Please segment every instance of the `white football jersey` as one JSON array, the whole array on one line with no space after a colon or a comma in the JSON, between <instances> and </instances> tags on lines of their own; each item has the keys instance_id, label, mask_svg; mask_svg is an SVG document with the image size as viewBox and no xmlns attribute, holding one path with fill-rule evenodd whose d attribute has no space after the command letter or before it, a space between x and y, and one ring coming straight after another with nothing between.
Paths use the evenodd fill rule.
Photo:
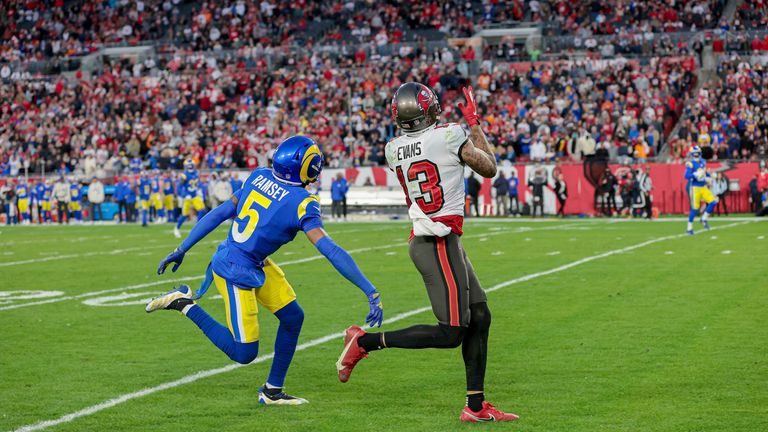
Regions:
<instances>
[{"instance_id":1,"label":"white football jersey","mask_svg":"<svg viewBox=\"0 0 768 432\"><path fill-rule=\"evenodd\" d=\"M446 123L432 126L420 132L402 135L392 140L386 145L385 152L389 168L395 172L405 192L408 206L415 202L427 216L433 219L448 216L463 216L465 199L464 178L464 164L460 156L461 146L468 141L468 133L457 123Z\"/></svg>"}]
</instances>

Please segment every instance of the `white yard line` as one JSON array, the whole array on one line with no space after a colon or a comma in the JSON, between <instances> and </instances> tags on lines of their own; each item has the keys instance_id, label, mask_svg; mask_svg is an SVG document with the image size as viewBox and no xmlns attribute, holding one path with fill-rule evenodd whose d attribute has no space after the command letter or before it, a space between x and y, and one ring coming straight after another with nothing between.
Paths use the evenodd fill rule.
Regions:
<instances>
[{"instance_id":1,"label":"white yard line","mask_svg":"<svg viewBox=\"0 0 768 432\"><path fill-rule=\"evenodd\" d=\"M80 299L104 294L117 293L161 285L202 280L203 275L169 279L161 279L154 282L149 282L111 289L84 293L76 295L66 296L31 302L2 306L0 306L0 311L15 309L70 300ZM569 224L535 229L532 228L495 231L490 233L474 234L462 236L465 238L471 238L502 235L503 234L526 233L537 230L549 230L572 226L573 225ZM408 246L406 241L386 245L353 249L346 250L350 254ZM314 255L309 257L277 263L282 266L292 265L324 259L323 255ZM57 256L37 259L37 261L47 261L58 258ZM215 240L210 243L219 243L221 240ZM148 247L137 249L142 250L148 249ZM92 253L97 256L100 253ZM153 246L156 248L161 246Z\"/></svg>"},{"instance_id":2,"label":"white yard line","mask_svg":"<svg viewBox=\"0 0 768 432\"><path fill-rule=\"evenodd\" d=\"M43 421L18 428L15 432L28 432L40 430L70 422L79 418L89 416L131 400L141 398L165 390L174 388L197 381L201 379L225 373L245 366L240 364L231 364L223 367L202 371L183 377L179 379L123 395L60 417L56 419ZM493 292L509 286L567 270L586 263L641 248L653 244L668 240L686 237L687 233L656 238L633 245L580 259L567 264L543 271L530 274L503 282L486 289L486 292ZM337 332L298 345L297 352L343 337L343 332ZM415 315L431 310L431 307L427 306L402 313L384 321L388 324L394 323ZM256 359L251 364L261 363L273 358L274 353L270 353ZM744 224L749 222L741 222L721 226L712 229L724 229Z\"/></svg>"}]
</instances>

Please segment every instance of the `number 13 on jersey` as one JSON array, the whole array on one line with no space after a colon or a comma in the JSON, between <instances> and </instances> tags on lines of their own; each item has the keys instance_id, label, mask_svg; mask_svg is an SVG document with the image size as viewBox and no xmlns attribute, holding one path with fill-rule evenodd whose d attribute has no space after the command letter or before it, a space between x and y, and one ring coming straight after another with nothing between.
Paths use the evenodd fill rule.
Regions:
<instances>
[{"instance_id":1,"label":"number 13 on jersey","mask_svg":"<svg viewBox=\"0 0 768 432\"><path fill-rule=\"evenodd\" d=\"M239 243L244 243L251 237L257 226L259 219L258 207L266 209L273 203L270 199L256 191L252 190L246 198L231 228L231 233L234 240Z\"/></svg>"},{"instance_id":2,"label":"number 13 on jersey","mask_svg":"<svg viewBox=\"0 0 768 432\"><path fill-rule=\"evenodd\" d=\"M407 180L418 184L421 196L415 198L415 201L425 214L431 214L440 211L444 205L443 194L443 190L440 184L440 177L437 165L430 161L426 160L420 160L412 163L407 170ZM408 188L402 168L398 165L396 172L399 181L405 193L408 206L411 205Z\"/></svg>"}]
</instances>

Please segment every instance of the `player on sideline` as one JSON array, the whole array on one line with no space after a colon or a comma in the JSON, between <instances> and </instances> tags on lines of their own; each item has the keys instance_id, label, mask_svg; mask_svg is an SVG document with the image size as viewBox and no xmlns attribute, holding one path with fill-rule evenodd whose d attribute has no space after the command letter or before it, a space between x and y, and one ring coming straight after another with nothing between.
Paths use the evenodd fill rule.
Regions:
<instances>
[{"instance_id":1,"label":"player on sideline","mask_svg":"<svg viewBox=\"0 0 768 432\"><path fill-rule=\"evenodd\" d=\"M69 213L68 224L77 223L82 223L82 189L78 180L74 176L70 176L69 180L70 186L69 185L70 191Z\"/></svg>"},{"instance_id":2,"label":"player on sideline","mask_svg":"<svg viewBox=\"0 0 768 432\"><path fill-rule=\"evenodd\" d=\"M465 164L484 177L491 178L497 173L495 158L481 126L471 87L463 89L466 105L459 103L458 107L471 129L470 136L458 123L437 124L442 109L433 91L421 83L410 82L402 85L396 92L391 103L392 116L404 134L386 144L385 153L389 167L396 173L405 193L413 230L409 245L409 254L424 281L433 311L438 321L438 325L418 325L399 330L380 333L367 333L358 326L351 326L346 330L343 350L336 365L340 381L346 382L358 361L367 357L370 352L387 348L421 349L426 348L455 348L461 346L466 372L467 389L466 405L460 415L460 420L466 422L497 421L512 421L518 419L516 415L500 411L484 399L484 384L488 339L491 317L485 294L461 243L464 209L464 168Z\"/></svg>"},{"instance_id":3,"label":"player on sideline","mask_svg":"<svg viewBox=\"0 0 768 432\"><path fill-rule=\"evenodd\" d=\"M196 168L195 163L192 159L186 159L184 163L185 172L181 174L179 183L182 185L185 195L183 196L182 213L178 220L174 230L174 234L176 238L181 238L180 228L187 218L192 216L193 211L197 215L199 221L205 214L205 205L199 188L200 178L199 173Z\"/></svg>"},{"instance_id":4,"label":"player on sideline","mask_svg":"<svg viewBox=\"0 0 768 432\"><path fill-rule=\"evenodd\" d=\"M700 146L692 146L689 152L691 159L685 163L686 170L684 176L687 182L687 191L689 195L690 205L687 228L687 234L694 235L693 226L693 222L699 212L700 204L702 200L707 204L701 218L701 222L706 230L710 229L708 221L709 216L717 206L718 200L710 190L707 181L710 175L706 167L706 161L702 159L702 152Z\"/></svg>"},{"instance_id":5,"label":"player on sideline","mask_svg":"<svg viewBox=\"0 0 768 432\"><path fill-rule=\"evenodd\" d=\"M30 207L30 189L24 177L19 176L17 180L16 190L17 204L20 218L19 221L22 225L30 224L31 216Z\"/></svg>"},{"instance_id":6,"label":"player on sideline","mask_svg":"<svg viewBox=\"0 0 768 432\"><path fill-rule=\"evenodd\" d=\"M161 223L165 222L165 215L163 198L161 192L161 178L158 170L154 170L153 174L150 178L151 189L152 193L150 197L150 207L152 211L152 220L156 223Z\"/></svg>"},{"instance_id":7,"label":"player on sideline","mask_svg":"<svg viewBox=\"0 0 768 432\"><path fill-rule=\"evenodd\" d=\"M370 310L365 322L381 326L383 314L379 293L363 274L349 254L333 242L323 229L318 198L303 189L306 185L315 181L322 170L323 156L315 142L307 137L295 136L285 140L276 151L272 169L260 168L253 171L242 188L234 193L231 199L215 208L199 221L179 247L160 263L157 274L162 274L167 266L173 263L172 271L176 271L188 250L227 219L234 218L227 239L222 242L208 266L205 280L196 293L185 284L153 300L145 307L148 313L162 308L178 310L194 322L217 347L238 363L247 364L256 358L259 346L258 302L274 314L280 322L275 343L273 363L266 384L258 389L260 404L304 404L307 400L285 394L282 390L285 377L295 351L304 315L293 290L282 271L269 257L283 245L291 241L299 231L303 231L311 243L330 261L337 271L367 294ZM193 301L206 292L212 281L223 298L227 320L226 327L216 321Z\"/></svg>"},{"instance_id":8,"label":"player on sideline","mask_svg":"<svg viewBox=\"0 0 768 432\"><path fill-rule=\"evenodd\" d=\"M142 227L148 227L148 214L151 203L150 202L152 194L152 185L150 180L146 171L141 171L138 183L139 197L139 206L141 211L142 223Z\"/></svg>"},{"instance_id":9,"label":"player on sideline","mask_svg":"<svg viewBox=\"0 0 768 432\"><path fill-rule=\"evenodd\" d=\"M176 204L176 193L174 185L175 180L171 174L166 174L162 176L162 185L164 210L167 218L163 221L168 221L175 222L176 220L175 214Z\"/></svg>"}]
</instances>

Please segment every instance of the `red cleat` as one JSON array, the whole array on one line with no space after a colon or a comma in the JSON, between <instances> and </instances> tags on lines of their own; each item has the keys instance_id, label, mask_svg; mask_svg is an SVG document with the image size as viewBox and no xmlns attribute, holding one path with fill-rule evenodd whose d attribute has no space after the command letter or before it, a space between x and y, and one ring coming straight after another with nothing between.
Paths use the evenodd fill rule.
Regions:
<instances>
[{"instance_id":1,"label":"red cleat","mask_svg":"<svg viewBox=\"0 0 768 432\"><path fill-rule=\"evenodd\" d=\"M368 353L358 345L357 340L366 333L363 329L356 325L352 325L346 330L344 338L344 348L336 364L339 380L343 383L348 382L353 369L360 360L368 357Z\"/></svg>"},{"instance_id":2,"label":"red cleat","mask_svg":"<svg viewBox=\"0 0 768 432\"><path fill-rule=\"evenodd\" d=\"M477 412L472 411L468 406L464 408L460 416L460 420L463 422L491 422L514 421L519 419L519 416L511 413L506 413L499 410L490 403L484 400L483 402L481 411Z\"/></svg>"}]
</instances>

